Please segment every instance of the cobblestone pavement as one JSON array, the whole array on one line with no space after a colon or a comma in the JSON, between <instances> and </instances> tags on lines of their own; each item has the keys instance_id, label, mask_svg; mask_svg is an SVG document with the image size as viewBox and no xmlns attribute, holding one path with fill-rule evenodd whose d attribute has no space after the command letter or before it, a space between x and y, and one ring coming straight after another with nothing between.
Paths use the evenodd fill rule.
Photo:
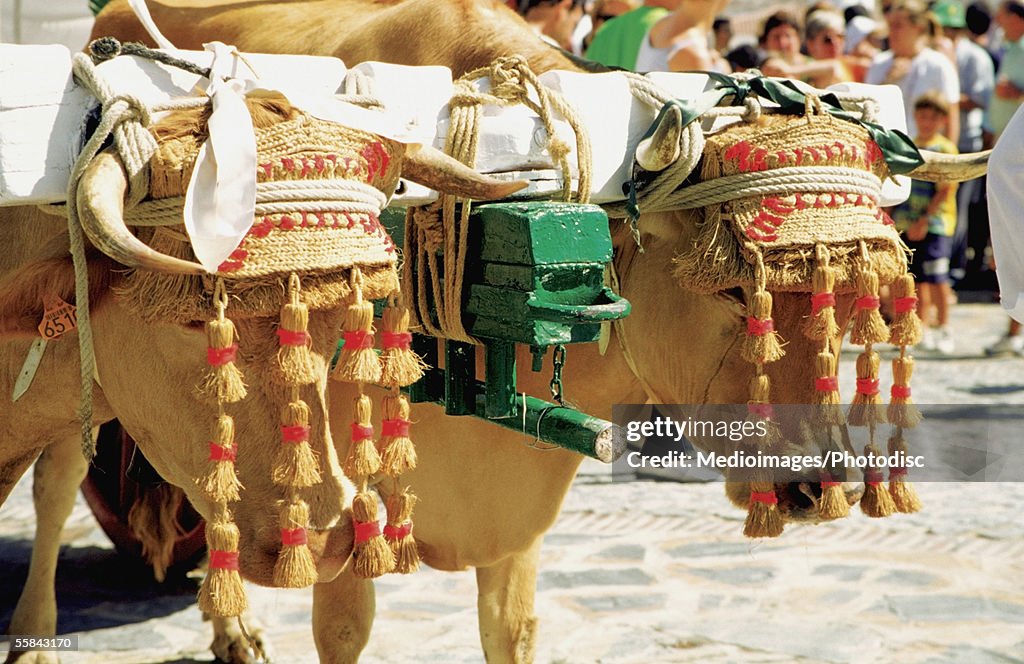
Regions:
<instances>
[{"instance_id":1,"label":"cobblestone pavement","mask_svg":"<svg viewBox=\"0 0 1024 664\"><path fill-rule=\"evenodd\" d=\"M940 663L1024 662L1024 483L919 483L923 512L871 521L857 512L841 522L790 528L778 539L752 542L741 535L743 513L728 506L719 483L612 482L607 468L588 461L568 497L560 518L544 541L536 611L540 621L538 662L853 662L884 661ZM80 634L81 652L65 654L62 661L73 664L135 664L210 661L208 632L192 603L196 585L189 579L161 591L115 556L81 500L67 526L58 579L61 632ZM425 570L411 576L378 581L378 610L373 637L363 659L368 662L483 662L476 631L475 584L472 573L447 573ZM918 358L914 397L921 402L1024 404L1024 359L983 359L981 349L1000 335L1006 321L994 305L970 304L953 309L958 351L954 358ZM249 588L254 615L266 629L279 662L316 662L309 627L309 592ZM8 619L27 569L32 524L30 484L24 480L0 513L0 625Z\"/></svg>"}]
</instances>

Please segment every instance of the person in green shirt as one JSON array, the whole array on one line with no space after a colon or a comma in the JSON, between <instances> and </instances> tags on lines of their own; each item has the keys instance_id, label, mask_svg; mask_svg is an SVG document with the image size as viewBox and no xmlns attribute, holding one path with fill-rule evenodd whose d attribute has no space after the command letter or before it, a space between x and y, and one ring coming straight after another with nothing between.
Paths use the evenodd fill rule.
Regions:
<instances>
[{"instance_id":1,"label":"person in green shirt","mask_svg":"<svg viewBox=\"0 0 1024 664\"><path fill-rule=\"evenodd\" d=\"M585 58L610 67L616 67L629 70L635 70L637 58L643 41L652 26L677 6L681 0L645 0L643 6L623 14L604 23L594 36L585 54Z\"/></svg>"}]
</instances>

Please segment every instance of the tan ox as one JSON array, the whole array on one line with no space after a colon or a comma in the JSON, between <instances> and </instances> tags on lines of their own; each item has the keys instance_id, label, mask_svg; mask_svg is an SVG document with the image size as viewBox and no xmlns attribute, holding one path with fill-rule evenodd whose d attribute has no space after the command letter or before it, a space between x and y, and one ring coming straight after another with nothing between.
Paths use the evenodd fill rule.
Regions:
<instances>
[{"instance_id":1,"label":"tan ox","mask_svg":"<svg viewBox=\"0 0 1024 664\"><path fill-rule=\"evenodd\" d=\"M184 491L196 509L209 520L215 506L196 485L207 462L207 444L218 413L217 405L196 399L195 387L207 368L207 337L201 319L182 323L151 318L122 288L132 276L150 270L181 273L183 261L152 252L127 232L121 216L127 179L118 157L104 151L90 164L81 181L78 199L83 228L95 244L122 258L119 264L91 247L87 248L93 342L101 390L94 395L94 425L117 416L161 475ZM60 532L87 467L79 446L79 359L74 333L50 344L31 389L17 402L0 406L0 500L5 499L22 474L37 458L34 501L38 516L37 540L28 579L10 625L10 634L53 635L56 628L53 577ZM269 318L257 308L246 313L246 294L237 294L234 306L240 351L236 363L248 381L248 397L229 408L242 449L235 466L243 488L241 500L230 504L240 534L239 567L243 576L256 583L273 585L275 563L281 547L277 512L282 490L271 481L271 461L280 442L280 410L284 402L277 365L276 327L280 301ZM68 221L33 207L0 207L0 238L6 248L0 260L0 350L4 358L0 386L8 396L43 315L43 304L55 297L74 303L75 279L69 252ZM321 581L333 579L349 558L353 542L352 515L342 513L353 489L341 473L327 418L327 372L345 305L340 303L310 308L309 325L314 382L300 391L310 408L309 443L323 462L323 481L301 493L310 506L308 545ZM356 135L356 150L370 144L389 153L390 165L372 170L355 159L345 162L346 172L362 172L387 195L395 188L405 156L408 177L486 196L503 196L520 187L483 179L456 161L429 150L414 150L363 132ZM200 126L197 111L186 111L162 121L157 130L165 135L183 135ZM253 119L257 127L276 124L296 114L287 105L264 101ZM10 653L8 662L56 662L53 653ZM335 273L320 272L316 278L328 280Z\"/></svg>"},{"instance_id":2,"label":"tan ox","mask_svg":"<svg viewBox=\"0 0 1024 664\"><path fill-rule=\"evenodd\" d=\"M476 568L481 639L488 662L525 662L533 659L536 625L533 608L539 546L544 533L553 523L582 458L566 451L536 452L525 437L469 418L446 418L439 409L419 406L414 414L419 467L402 478L421 498L414 516L416 537L426 562L442 570ZM623 295L633 303L633 313L616 329L606 357L600 357L594 344L570 348L564 376L566 396L588 412L608 418L613 403L733 403L746 401L752 366L739 357L746 303L741 293L725 292L708 296L666 286L677 256L697 234L693 213L674 212L642 216L640 224L644 254L638 254L628 230L615 223L615 262ZM178 47L195 48L215 38L246 50L336 55L349 63L375 59L403 64L449 66L456 75L488 64L498 56L522 53L538 71L575 68L568 60L536 40L521 21L498 2L465 0L407 0L396 2L337 0L281 3L220 3L148 2L157 25ZM353 662L368 640L374 605L372 584L344 572L334 581L314 588L315 639L323 661ZM799 333L807 308L807 292L778 294L773 315L783 338L789 341L786 358L769 366L775 403L809 403L812 395L815 348ZM123 2L116 0L100 15L93 34L149 41ZM544 398L550 370L537 374L520 372L520 389ZM791 518L814 518L817 506L813 496L792 495ZM333 387L331 397L335 426L344 425L351 394ZM845 327L852 305L852 295L840 296L837 311L840 325ZM520 367L529 360L525 350L520 354Z\"/></svg>"}]
</instances>

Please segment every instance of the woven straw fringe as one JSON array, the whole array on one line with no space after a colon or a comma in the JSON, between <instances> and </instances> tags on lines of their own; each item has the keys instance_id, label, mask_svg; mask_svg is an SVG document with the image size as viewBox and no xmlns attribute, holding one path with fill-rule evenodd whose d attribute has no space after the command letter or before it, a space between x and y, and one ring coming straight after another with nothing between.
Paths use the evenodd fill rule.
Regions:
<instances>
[{"instance_id":1,"label":"woven straw fringe","mask_svg":"<svg viewBox=\"0 0 1024 664\"><path fill-rule=\"evenodd\" d=\"M892 497L897 512L904 513L912 513L920 511L922 504L913 485L905 477L905 472L892 472L896 469L890 468L889 483L889 492ZM890 455L899 453L906 454L907 450L905 442L902 437L902 433L898 428L896 433L888 440L888 450Z\"/></svg>"},{"instance_id":2,"label":"woven straw fringe","mask_svg":"<svg viewBox=\"0 0 1024 664\"><path fill-rule=\"evenodd\" d=\"M201 585L198 596L198 603L200 610L212 616L223 617L232 617L239 616L247 609L247 600L238 569L223 569L211 565ZM224 509L207 524L206 529L207 546L213 556L221 552L237 555L240 535L237 526L231 521L229 513Z\"/></svg>"},{"instance_id":3,"label":"woven straw fringe","mask_svg":"<svg viewBox=\"0 0 1024 664\"><path fill-rule=\"evenodd\" d=\"M207 461L206 473L196 482L200 489L212 500L219 503L233 502L240 499L240 491L242 487L236 475L234 463L231 459L234 455L236 449L234 439L234 419L227 415L220 415L217 420L211 446L216 446L217 450L211 447L211 458Z\"/></svg>"},{"instance_id":4,"label":"woven straw fringe","mask_svg":"<svg viewBox=\"0 0 1024 664\"><path fill-rule=\"evenodd\" d=\"M403 431L397 435L389 435L388 422L397 429L408 428L410 413L410 405L406 396L396 391L384 397L382 407L384 424L378 448L381 452L381 471L388 475L396 477L416 467L417 457L414 445L409 436Z\"/></svg>"},{"instance_id":5,"label":"woven straw fringe","mask_svg":"<svg viewBox=\"0 0 1024 664\"><path fill-rule=\"evenodd\" d=\"M288 487L303 488L316 485L322 480L318 462L311 448L307 435L299 440L282 440L275 457L273 465L272 478L275 484ZM281 423L283 428L296 427L309 427L311 414L309 407L303 400L296 400L285 405L281 413Z\"/></svg>"},{"instance_id":6,"label":"woven straw fringe","mask_svg":"<svg viewBox=\"0 0 1024 664\"><path fill-rule=\"evenodd\" d=\"M361 578L376 578L395 569L395 555L381 533L378 526L374 534L362 540L357 534L353 552L354 560L354 573ZM372 524L377 525L378 516L376 495L366 491L362 491L355 496L353 502L353 518L358 528L360 524Z\"/></svg>"},{"instance_id":7,"label":"woven straw fringe","mask_svg":"<svg viewBox=\"0 0 1024 664\"><path fill-rule=\"evenodd\" d=\"M878 518L890 516L897 510L891 495L883 485L881 471L869 468L865 473L865 491L860 503L861 510L867 517ZM864 448L864 455L868 457L872 456L879 457L883 455L873 441Z\"/></svg>"},{"instance_id":8,"label":"woven straw fringe","mask_svg":"<svg viewBox=\"0 0 1024 664\"><path fill-rule=\"evenodd\" d=\"M275 587L300 588L307 587L315 583L318 577L315 563L308 547L305 542L305 531L309 523L309 507L303 500L296 500L283 506L280 513L280 526L283 531L302 530L297 543L290 544L283 541L281 550L275 565L273 576Z\"/></svg>"},{"instance_id":9,"label":"woven straw fringe","mask_svg":"<svg viewBox=\"0 0 1024 664\"><path fill-rule=\"evenodd\" d=\"M853 426L870 426L886 422L886 411L881 399L878 387L880 360L879 355L873 351L869 345L857 358L856 364L858 388L847 415L848 423ZM872 381L874 384L873 388L862 388L860 384Z\"/></svg>"},{"instance_id":10,"label":"woven straw fringe","mask_svg":"<svg viewBox=\"0 0 1024 664\"><path fill-rule=\"evenodd\" d=\"M407 487L402 493L390 496L386 501L387 517L387 526L385 530L385 537L394 555L395 561L394 571L401 574L407 574L416 571L420 565L420 558L417 545L412 535L412 524L411 515L417 499Z\"/></svg>"}]
</instances>

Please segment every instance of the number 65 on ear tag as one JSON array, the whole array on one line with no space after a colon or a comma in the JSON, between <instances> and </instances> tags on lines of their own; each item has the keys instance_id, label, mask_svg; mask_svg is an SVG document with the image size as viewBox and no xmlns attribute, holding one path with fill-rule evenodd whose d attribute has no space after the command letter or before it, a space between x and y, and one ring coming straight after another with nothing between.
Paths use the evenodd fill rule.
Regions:
<instances>
[{"instance_id":1,"label":"number 65 on ear tag","mask_svg":"<svg viewBox=\"0 0 1024 664\"><path fill-rule=\"evenodd\" d=\"M43 318L38 327L39 335L48 340L54 340L67 333L77 329L76 307L64 301L58 296L53 295L44 300L44 311Z\"/></svg>"}]
</instances>

